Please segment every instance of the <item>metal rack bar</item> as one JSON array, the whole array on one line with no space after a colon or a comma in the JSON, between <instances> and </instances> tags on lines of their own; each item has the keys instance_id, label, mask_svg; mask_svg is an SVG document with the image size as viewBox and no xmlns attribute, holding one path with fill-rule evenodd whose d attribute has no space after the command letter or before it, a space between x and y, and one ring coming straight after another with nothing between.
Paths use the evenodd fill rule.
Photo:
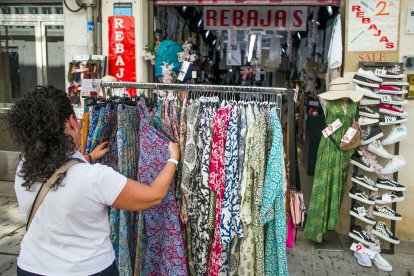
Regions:
<instances>
[{"instance_id":1,"label":"metal rack bar","mask_svg":"<svg viewBox=\"0 0 414 276\"><path fill-rule=\"evenodd\" d=\"M287 88L264 87L248 86L240 86L218 85L213 85L191 84L173 84L157 83L135 82L102 82L100 87L117 88L123 88L144 89L167 90L177 90L200 91L227 92L246 92L267 93L276 94L286 92Z\"/></svg>"}]
</instances>

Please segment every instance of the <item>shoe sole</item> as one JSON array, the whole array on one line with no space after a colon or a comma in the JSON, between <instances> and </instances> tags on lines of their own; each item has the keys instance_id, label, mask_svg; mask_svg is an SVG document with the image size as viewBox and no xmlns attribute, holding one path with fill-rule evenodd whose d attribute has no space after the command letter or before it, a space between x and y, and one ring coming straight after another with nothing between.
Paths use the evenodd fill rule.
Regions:
<instances>
[{"instance_id":1,"label":"shoe sole","mask_svg":"<svg viewBox=\"0 0 414 276\"><path fill-rule=\"evenodd\" d=\"M378 217L381 217L386 219L395 220L393 221L398 221L402 220L402 217L395 217L388 215L380 213L381 212L374 211L373 214Z\"/></svg>"},{"instance_id":2,"label":"shoe sole","mask_svg":"<svg viewBox=\"0 0 414 276\"><path fill-rule=\"evenodd\" d=\"M365 183L365 182L359 180L353 177L351 177L352 182L354 182L370 190L374 191L378 191L378 188L371 186L370 185Z\"/></svg>"},{"instance_id":3,"label":"shoe sole","mask_svg":"<svg viewBox=\"0 0 414 276\"><path fill-rule=\"evenodd\" d=\"M367 267L372 267L372 260L370 264L367 264L361 263L356 255L360 253L358 253L354 252L354 256L357 260L357 262L360 266Z\"/></svg>"},{"instance_id":4,"label":"shoe sole","mask_svg":"<svg viewBox=\"0 0 414 276\"><path fill-rule=\"evenodd\" d=\"M350 231L348 235L350 235L348 236L355 240L360 242L368 246L374 245L374 243L371 243L363 239L362 239L358 236L357 236L351 232Z\"/></svg>"},{"instance_id":5,"label":"shoe sole","mask_svg":"<svg viewBox=\"0 0 414 276\"><path fill-rule=\"evenodd\" d=\"M382 85L387 86L409 86L409 83L405 82L394 82L390 81L392 82L382 82Z\"/></svg>"},{"instance_id":6,"label":"shoe sole","mask_svg":"<svg viewBox=\"0 0 414 276\"><path fill-rule=\"evenodd\" d=\"M397 138L390 141L386 141L386 139L385 139L381 142L383 146L386 145L391 145L406 139L408 138L408 134L404 134L406 135L398 137Z\"/></svg>"},{"instance_id":7,"label":"shoe sole","mask_svg":"<svg viewBox=\"0 0 414 276\"><path fill-rule=\"evenodd\" d=\"M372 168L367 167L351 159L351 164L352 164L368 172L374 172L374 169Z\"/></svg>"},{"instance_id":8,"label":"shoe sole","mask_svg":"<svg viewBox=\"0 0 414 276\"><path fill-rule=\"evenodd\" d=\"M379 75L376 74L376 76L380 78L393 79L402 79L406 76L402 75L381 75L377 74Z\"/></svg>"},{"instance_id":9,"label":"shoe sole","mask_svg":"<svg viewBox=\"0 0 414 276\"><path fill-rule=\"evenodd\" d=\"M393 174L394 173L400 170L405 168L406 166L406 164L402 165L401 165L397 167L390 171L386 171L382 170L381 169L380 174L385 175Z\"/></svg>"},{"instance_id":10,"label":"shoe sole","mask_svg":"<svg viewBox=\"0 0 414 276\"><path fill-rule=\"evenodd\" d=\"M375 200L375 203L379 205L383 205L399 202L404 201L404 197L400 197L400 198L392 200L388 202L388 201L379 200Z\"/></svg>"},{"instance_id":11,"label":"shoe sole","mask_svg":"<svg viewBox=\"0 0 414 276\"><path fill-rule=\"evenodd\" d=\"M360 116L364 116L370 118L377 119L381 116L377 113L373 113L375 114L368 113L361 111L359 112Z\"/></svg>"},{"instance_id":12,"label":"shoe sole","mask_svg":"<svg viewBox=\"0 0 414 276\"><path fill-rule=\"evenodd\" d=\"M375 148L373 148L369 146L368 145L367 150L370 151L372 153L376 154L376 155L386 159L392 159L393 157L393 155L387 152L388 155L384 155L383 153L379 151Z\"/></svg>"},{"instance_id":13,"label":"shoe sole","mask_svg":"<svg viewBox=\"0 0 414 276\"><path fill-rule=\"evenodd\" d=\"M350 215L355 217L362 221L365 221L363 222L373 225L377 224L376 223L376 221L372 221L360 216L358 216L360 215L352 210L350 210L349 213Z\"/></svg>"},{"instance_id":14,"label":"shoe sole","mask_svg":"<svg viewBox=\"0 0 414 276\"><path fill-rule=\"evenodd\" d=\"M405 105L409 102L407 101L400 102L398 101L391 101L387 102L382 102L385 104L396 105L400 106Z\"/></svg>"},{"instance_id":15,"label":"shoe sole","mask_svg":"<svg viewBox=\"0 0 414 276\"><path fill-rule=\"evenodd\" d=\"M380 270L386 272L391 272L392 270L392 266L386 267L374 261L374 260L373 258L372 263Z\"/></svg>"},{"instance_id":16,"label":"shoe sole","mask_svg":"<svg viewBox=\"0 0 414 276\"><path fill-rule=\"evenodd\" d=\"M375 105L379 105L380 103L379 99L378 101L371 101L367 100L369 101L360 101L359 104L364 106L368 105L369 106Z\"/></svg>"},{"instance_id":17,"label":"shoe sole","mask_svg":"<svg viewBox=\"0 0 414 276\"><path fill-rule=\"evenodd\" d=\"M406 187L401 188L389 186L390 185L385 185L378 183L376 183L376 186L379 188L387 190L396 191L402 191L400 192L406 191Z\"/></svg>"},{"instance_id":18,"label":"shoe sole","mask_svg":"<svg viewBox=\"0 0 414 276\"><path fill-rule=\"evenodd\" d=\"M400 117L404 118L408 117L408 114L405 114L393 111L386 109L380 108L379 111L380 112L382 113L391 115Z\"/></svg>"},{"instance_id":19,"label":"shoe sole","mask_svg":"<svg viewBox=\"0 0 414 276\"><path fill-rule=\"evenodd\" d=\"M373 228L372 233L375 235L381 238L382 238L382 239L394 244L398 244L400 243L399 239L398 241L391 239L388 237L379 232L374 229Z\"/></svg>"},{"instance_id":20,"label":"shoe sole","mask_svg":"<svg viewBox=\"0 0 414 276\"><path fill-rule=\"evenodd\" d=\"M398 120L394 122L380 122L379 125L382 126L389 125L400 124L408 121L406 120L408 119L404 118L399 120Z\"/></svg>"},{"instance_id":21,"label":"shoe sole","mask_svg":"<svg viewBox=\"0 0 414 276\"><path fill-rule=\"evenodd\" d=\"M379 122L378 118L377 120L371 122L367 122L363 123L362 121L358 120L359 125L362 126L370 125L375 124Z\"/></svg>"},{"instance_id":22,"label":"shoe sole","mask_svg":"<svg viewBox=\"0 0 414 276\"><path fill-rule=\"evenodd\" d=\"M378 90L379 93L390 94L399 95L403 95L408 93L408 90L392 91L394 90L383 90L382 89Z\"/></svg>"},{"instance_id":23,"label":"shoe sole","mask_svg":"<svg viewBox=\"0 0 414 276\"><path fill-rule=\"evenodd\" d=\"M351 193L348 193L349 197L356 200L370 205L374 205L375 203L375 201L368 200L358 197L355 195Z\"/></svg>"},{"instance_id":24,"label":"shoe sole","mask_svg":"<svg viewBox=\"0 0 414 276\"><path fill-rule=\"evenodd\" d=\"M368 140L364 141L361 141L361 145L365 145L370 143L382 137L383 137L384 134L382 132L372 137Z\"/></svg>"},{"instance_id":25,"label":"shoe sole","mask_svg":"<svg viewBox=\"0 0 414 276\"><path fill-rule=\"evenodd\" d=\"M352 81L355 83L366 86L374 88L378 88L379 86L379 84L375 84L364 82L359 80L353 79Z\"/></svg>"}]
</instances>

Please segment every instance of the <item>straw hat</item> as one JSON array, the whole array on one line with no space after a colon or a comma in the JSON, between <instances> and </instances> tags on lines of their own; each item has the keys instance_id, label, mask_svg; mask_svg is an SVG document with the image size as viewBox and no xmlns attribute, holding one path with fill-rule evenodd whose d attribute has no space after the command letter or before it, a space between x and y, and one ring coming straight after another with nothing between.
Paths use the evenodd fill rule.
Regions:
<instances>
[{"instance_id":1,"label":"straw hat","mask_svg":"<svg viewBox=\"0 0 414 276\"><path fill-rule=\"evenodd\" d=\"M342 98L349 98L354 102L358 102L362 99L363 95L362 93L357 91L353 90L350 82L343 78L339 77L331 81L329 86L329 90L325 93L319 94L319 97L326 100L336 100Z\"/></svg>"}]
</instances>

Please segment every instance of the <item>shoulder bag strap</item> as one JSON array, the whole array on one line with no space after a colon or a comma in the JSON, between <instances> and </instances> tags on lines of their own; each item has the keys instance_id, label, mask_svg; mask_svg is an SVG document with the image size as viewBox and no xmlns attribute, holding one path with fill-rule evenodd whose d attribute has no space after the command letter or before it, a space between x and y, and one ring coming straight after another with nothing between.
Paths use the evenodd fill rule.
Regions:
<instances>
[{"instance_id":1,"label":"shoulder bag strap","mask_svg":"<svg viewBox=\"0 0 414 276\"><path fill-rule=\"evenodd\" d=\"M65 173L68 169L77 164L82 162L81 160L75 159L71 159L66 163L56 170L54 174L44 183L42 185L38 193L37 194L32 206L31 210L29 214L26 227L26 231L28 230L34 216L36 212L39 207L50 189L57 180L60 174Z\"/></svg>"}]
</instances>

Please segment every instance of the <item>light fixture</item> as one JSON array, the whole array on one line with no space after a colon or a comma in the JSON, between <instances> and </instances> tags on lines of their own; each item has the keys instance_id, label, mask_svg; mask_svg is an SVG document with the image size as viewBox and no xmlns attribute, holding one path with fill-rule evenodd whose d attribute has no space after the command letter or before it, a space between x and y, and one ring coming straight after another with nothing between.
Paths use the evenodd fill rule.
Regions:
<instances>
[{"instance_id":1,"label":"light fixture","mask_svg":"<svg viewBox=\"0 0 414 276\"><path fill-rule=\"evenodd\" d=\"M232 72L234 70L230 69L229 68L229 72Z\"/></svg>"},{"instance_id":2,"label":"light fixture","mask_svg":"<svg viewBox=\"0 0 414 276\"><path fill-rule=\"evenodd\" d=\"M208 37L210 33L210 30L207 30L205 33L205 38L209 38Z\"/></svg>"},{"instance_id":3,"label":"light fixture","mask_svg":"<svg viewBox=\"0 0 414 276\"><path fill-rule=\"evenodd\" d=\"M199 28L200 28L203 22L203 19L202 18L198 21L197 26Z\"/></svg>"},{"instance_id":4,"label":"light fixture","mask_svg":"<svg viewBox=\"0 0 414 276\"><path fill-rule=\"evenodd\" d=\"M182 10L182 11L184 14L187 10L187 6L183 6L181 10Z\"/></svg>"},{"instance_id":5,"label":"light fixture","mask_svg":"<svg viewBox=\"0 0 414 276\"><path fill-rule=\"evenodd\" d=\"M254 34L250 36L249 52L248 53L248 62L252 62L251 61L253 54L254 44L255 46L256 34L255 36Z\"/></svg>"},{"instance_id":6,"label":"light fixture","mask_svg":"<svg viewBox=\"0 0 414 276\"><path fill-rule=\"evenodd\" d=\"M301 36L299 32L297 32L297 37L298 35L299 40L301 40Z\"/></svg>"},{"instance_id":7,"label":"light fixture","mask_svg":"<svg viewBox=\"0 0 414 276\"><path fill-rule=\"evenodd\" d=\"M333 11L331 6L327 6L326 8L329 15L330 16L334 15L333 14Z\"/></svg>"},{"instance_id":8,"label":"light fixture","mask_svg":"<svg viewBox=\"0 0 414 276\"><path fill-rule=\"evenodd\" d=\"M312 19L311 22L318 25L319 27L320 23L317 21L319 20Z\"/></svg>"},{"instance_id":9,"label":"light fixture","mask_svg":"<svg viewBox=\"0 0 414 276\"><path fill-rule=\"evenodd\" d=\"M212 42L212 46L214 46L215 45L217 40L216 39Z\"/></svg>"},{"instance_id":10,"label":"light fixture","mask_svg":"<svg viewBox=\"0 0 414 276\"><path fill-rule=\"evenodd\" d=\"M285 49L283 48L281 48L283 53L286 53Z\"/></svg>"}]
</instances>

